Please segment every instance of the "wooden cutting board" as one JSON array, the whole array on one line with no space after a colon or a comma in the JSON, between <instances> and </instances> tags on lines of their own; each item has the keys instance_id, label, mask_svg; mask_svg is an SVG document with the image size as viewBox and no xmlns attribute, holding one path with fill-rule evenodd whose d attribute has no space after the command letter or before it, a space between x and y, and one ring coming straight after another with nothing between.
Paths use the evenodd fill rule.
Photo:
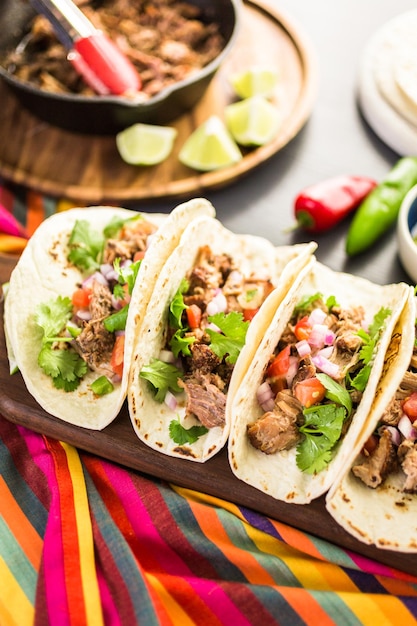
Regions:
<instances>
[{"instance_id":1,"label":"wooden cutting board","mask_svg":"<svg viewBox=\"0 0 417 626\"><path fill-rule=\"evenodd\" d=\"M65 423L45 412L28 392L20 374L10 376L5 343L3 321L3 306L1 302L0 312L0 414L12 422L59 440L150 476L163 479L174 484L221 498L252 509L262 514L389 566L411 574L417 575L417 554L406 554L379 549L359 542L340 527L327 512L324 501L324 496L307 505L293 505L278 501L237 479L233 474L228 463L227 450L223 449L219 454L203 464L170 457L145 446L136 436L130 421L126 404L114 422L101 431L88 430ZM0 254L0 283L6 282L17 259Z\"/></svg>"},{"instance_id":2,"label":"wooden cutting board","mask_svg":"<svg viewBox=\"0 0 417 626\"><path fill-rule=\"evenodd\" d=\"M203 98L192 110L171 123L178 131L173 151L166 161L154 167L136 167L125 164L119 156L113 136L82 135L61 130L38 119L21 106L4 81L0 80L0 174L6 179L32 188L49 195L68 198L81 204L108 203L121 203L131 200L140 201L163 198L184 198L193 195L203 195L205 190L224 186L238 180L283 148L302 128L310 115L316 95L317 74L315 52L304 33L286 16L257 0L244 0L242 24L235 47L215 77ZM221 170L200 174L181 164L178 159L178 153L185 140L198 125L214 113L223 118L224 107L234 99L228 80L231 73L248 67L253 64L277 67L280 79L274 97L274 101L282 117L281 129L273 141L264 146L245 152L243 158L238 164Z\"/></svg>"}]
</instances>

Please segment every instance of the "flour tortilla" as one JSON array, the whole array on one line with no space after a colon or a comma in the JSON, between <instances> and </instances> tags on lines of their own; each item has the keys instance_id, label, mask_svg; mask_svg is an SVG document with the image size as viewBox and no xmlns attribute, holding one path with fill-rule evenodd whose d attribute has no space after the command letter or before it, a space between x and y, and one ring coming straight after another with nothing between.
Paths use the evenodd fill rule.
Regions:
<instances>
[{"instance_id":1,"label":"flour tortilla","mask_svg":"<svg viewBox=\"0 0 417 626\"><path fill-rule=\"evenodd\" d=\"M99 397L93 394L89 385L98 375L89 372L75 392L66 392L55 388L51 380L36 363L40 349L40 332L34 320L34 313L37 306L59 296L71 296L83 277L79 270L67 262L67 242L76 220L88 220L94 229L101 230L116 216L126 219L132 217L135 213L127 209L108 207L77 208L53 215L41 224L29 241L11 276L5 304L5 327L10 354L16 363L29 391L46 412L69 423L90 429L101 430L117 416L126 397L129 366L134 335L139 331L156 280L162 268L179 241L183 231L190 222L203 216L215 216L214 208L206 199L196 199L176 207L169 215L161 214L142 213L143 217L158 226L140 267L131 300L126 328L126 334L123 377L111 393Z\"/></svg>"},{"instance_id":2,"label":"flour tortilla","mask_svg":"<svg viewBox=\"0 0 417 626\"><path fill-rule=\"evenodd\" d=\"M417 98L415 80L417 69L415 53L416 45L413 40L417 19L417 11L414 10L398 16L386 24L371 37L363 52L359 68L358 83L358 99L361 110L369 125L383 141L399 154L404 156L415 153L417 148Z\"/></svg>"},{"instance_id":3,"label":"flour tortilla","mask_svg":"<svg viewBox=\"0 0 417 626\"><path fill-rule=\"evenodd\" d=\"M277 298L264 338L250 364L229 408L230 433L228 446L229 462L235 476L278 500L299 504L306 504L326 492L345 463L354 444L359 436L373 404L376 386L384 364L385 353L396 322L403 308L408 289L405 284L395 284L384 286L376 285L365 279L340 272L336 272L316 261L294 284L284 299ZM254 422L263 412L256 399L256 392L262 382L268 362L292 314L294 308L303 295L310 295L321 292L326 300L332 294L343 308L362 305L370 322L382 306L387 307L392 311L381 339L369 381L347 434L341 443L334 457L325 470L313 475L302 472L296 465L296 448L268 455L253 447L250 443L246 433L247 425Z\"/></svg>"},{"instance_id":4,"label":"flour tortilla","mask_svg":"<svg viewBox=\"0 0 417 626\"><path fill-rule=\"evenodd\" d=\"M148 382L139 376L142 367L150 363L153 358L158 358L165 343L169 306L183 279L194 264L201 246L209 245L214 254L228 253L245 276L253 273L270 277L276 289L276 298L280 299L291 286L296 276L308 262L316 247L316 243L277 247L261 237L234 234L216 221L203 219L190 225L184 233L181 243L175 250L161 272L148 307L145 319L134 347L128 389L128 399L129 411L133 427L140 440L150 447L169 456L200 462L204 462L220 451L227 439L229 428L227 421L225 426L212 428L194 443L180 446L170 438L169 427L171 421L179 417L183 426L187 428L202 424L193 416L185 417L185 399L173 411L164 403L157 403ZM226 397L228 403L245 372L246 367L263 336L264 331L261 312L268 301L268 297L249 326L245 345L236 362Z\"/></svg>"},{"instance_id":5,"label":"flour tortilla","mask_svg":"<svg viewBox=\"0 0 417 626\"><path fill-rule=\"evenodd\" d=\"M363 543L372 544L379 548L412 553L417 552L417 495L403 493L401 488L404 478L403 471L391 474L383 484L375 489L370 488L352 474L351 467L358 461L363 445L373 432L381 416L394 394L408 368L413 349L415 330L416 310L412 287L411 292L397 325L388 351L383 373L377 387L374 404L368 421L358 440L352 450L347 464L328 493L326 499L326 507L330 514L344 529Z\"/></svg>"}]
</instances>

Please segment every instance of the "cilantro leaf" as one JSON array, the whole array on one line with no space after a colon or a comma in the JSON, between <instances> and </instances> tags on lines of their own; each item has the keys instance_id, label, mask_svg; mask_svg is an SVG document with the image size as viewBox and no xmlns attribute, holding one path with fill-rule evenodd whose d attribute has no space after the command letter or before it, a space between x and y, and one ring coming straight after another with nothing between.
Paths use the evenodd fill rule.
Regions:
<instances>
[{"instance_id":1,"label":"cilantro leaf","mask_svg":"<svg viewBox=\"0 0 417 626\"><path fill-rule=\"evenodd\" d=\"M170 436L173 441L179 445L183 445L187 443L191 444L198 440L198 438L202 436L208 432L207 427L195 425L187 429L181 425L180 420L176 419L171 421L169 425L169 430Z\"/></svg>"},{"instance_id":2,"label":"cilantro leaf","mask_svg":"<svg viewBox=\"0 0 417 626\"><path fill-rule=\"evenodd\" d=\"M56 388L68 391L72 391L78 387L81 379L87 372L88 368L86 363L75 351L62 349L53 349L48 345L44 345L38 356L38 364L44 371L48 375L53 379L53 383Z\"/></svg>"},{"instance_id":3,"label":"cilantro leaf","mask_svg":"<svg viewBox=\"0 0 417 626\"><path fill-rule=\"evenodd\" d=\"M35 314L35 321L38 326L42 328L45 339L46 338L57 336L70 319L71 318L73 309L71 299L67 297L58 296L55 300L51 300L45 303L41 303L36 309Z\"/></svg>"},{"instance_id":4,"label":"cilantro leaf","mask_svg":"<svg viewBox=\"0 0 417 626\"><path fill-rule=\"evenodd\" d=\"M107 239L114 238L125 225L139 220L143 220L143 216L141 214L137 214L127 218L123 218L118 216L114 216L106 226L103 231L104 235Z\"/></svg>"},{"instance_id":5,"label":"cilantro leaf","mask_svg":"<svg viewBox=\"0 0 417 626\"><path fill-rule=\"evenodd\" d=\"M127 284L128 288L128 293L132 294L133 289L141 263L141 260L136 261L122 268L120 262L120 258L116 258L113 264L113 266L118 275L118 279L119 285ZM119 293L122 298L126 295L123 290Z\"/></svg>"},{"instance_id":6,"label":"cilantro leaf","mask_svg":"<svg viewBox=\"0 0 417 626\"><path fill-rule=\"evenodd\" d=\"M317 373L316 376L326 389L326 397L334 402L343 406L346 408L347 414L349 416L352 410L352 400L350 395L346 388L338 383L325 373Z\"/></svg>"},{"instance_id":7,"label":"cilantro leaf","mask_svg":"<svg viewBox=\"0 0 417 626\"><path fill-rule=\"evenodd\" d=\"M222 360L226 355L226 362L230 364L235 364L240 353L245 343L247 330L249 326L249 322L243 320L243 314L234 310L227 314L221 312L208 317L209 322L214 324L220 329L221 333L215 331L207 327L206 331L209 335L211 340L210 346L213 352Z\"/></svg>"},{"instance_id":8,"label":"cilantro leaf","mask_svg":"<svg viewBox=\"0 0 417 626\"><path fill-rule=\"evenodd\" d=\"M104 236L93 230L90 224L87 220L76 220L68 242L70 250L68 257L69 261L82 270L94 271L99 267L104 244Z\"/></svg>"},{"instance_id":9,"label":"cilantro leaf","mask_svg":"<svg viewBox=\"0 0 417 626\"><path fill-rule=\"evenodd\" d=\"M170 326L176 329L183 328L182 317L182 313L187 307L184 302L183 295L189 289L189 284L187 280L183 279L170 305L169 310L169 322Z\"/></svg>"},{"instance_id":10,"label":"cilantro leaf","mask_svg":"<svg viewBox=\"0 0 417 626\"><path fill-rule=\"evenodd\" d=\"M301 471L312 474L323 470L331 460L333 455L333 449L340 438L346 413L344 407L331 404L310 407L310 408L303 411L305 422L299 429L304 436L302 440L297 446L297 452L296 459L297 465Z\"/></svg>"},{"instance_id":11,"label":"cilantro leaf","mask_svg":"<svg viewBox=\"0 0 417 626\"><path fill-rule=\"evenodd\" d=\"M181 352L185 356L191 356L190 345L194 343L196 339L195 335L186 337L182 329L178 329L172 337L169 343L171 349L175 357L178 357Z\"/></svg>"},{"instance_id":12,"label":"cilantro leaf","mask_svg":"<svg viewBox=\"0 0 417 626\"><path fill-rule=\"evenodd\" d=\"M391 314L391 309L383 307L375 314L372 323L369 325L368 332L360 328L357 334L364 341L359 353L359 357L362 362L362 366L358 373L351 379L351 386L360 391L364 391L370 376L373 361L378 342L382 333L387 319Z\"/></svg>"},{"instance_id":13,"label":"cilantro leaf","mask_svg":"<svg viewBox=\"0 0 417 626\"><path fill-rule=\"evenodd\" d=\"M147 380L151 385L155 394L155 400L160 403L162 403L168 390L178 393L182 391L177 382L178 378L182 377L182 372L175 366L157 359L152 359L151 363L142 367L140 373L140 377Z\"/></svg>"},{"instance_id":14,"label":"cilantro leaf","mask_svg":"<svg viewBox=\"0 0 417 626\"><path fill-rule=\"evenodd\" d=\"M318 292L312 295L306 295L301 298L294 308L293 314L299 314L304 313L311 309L316 301L322 300L323 296L320 292Z\"/></svg>"}]
</instances>

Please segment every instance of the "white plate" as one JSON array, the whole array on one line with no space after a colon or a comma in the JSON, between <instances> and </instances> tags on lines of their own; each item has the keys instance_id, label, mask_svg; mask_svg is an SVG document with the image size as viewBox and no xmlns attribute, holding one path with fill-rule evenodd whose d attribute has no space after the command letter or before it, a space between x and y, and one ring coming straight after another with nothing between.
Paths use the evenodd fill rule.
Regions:
<instances>
[{"instance_id":1,"label":"white plate","mask_svg":"<svg viewBox=\"0 0 417 626\"><path fill-rule=\"evenodd\" d=\"M397 17L384 25L370 40L364 51L359 68L358 95L359 106L367 122L380 138L385 143L401 156L417 154L417 111L401 92L395 79L399 69L404 70L404 65L400 68L395 64L404 62L404 58L414 44L412 39L417 31L417 11L413 10Z\"/></svg>"}]
</instances>

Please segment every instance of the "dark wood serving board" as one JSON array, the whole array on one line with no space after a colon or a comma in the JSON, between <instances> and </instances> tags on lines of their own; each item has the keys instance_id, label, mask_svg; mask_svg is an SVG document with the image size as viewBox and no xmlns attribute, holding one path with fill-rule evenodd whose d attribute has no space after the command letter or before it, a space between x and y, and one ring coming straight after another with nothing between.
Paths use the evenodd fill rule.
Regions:
<instances>
[{"instance_id":1,"label":"dark wood serving board","mask_svg":"<svg viewBox=\"0 0 417 626\"><path fill-rule=\"evenodd\" d=\"M167 160L153 167L138 167L125 164L118 154L114 136L84 135L63 130L41 121L22 106L4 82L0 80L0 174L6 179L53 196L63 196L81 204L90 203L141 201L162 198L177 198L201 194L208 189L219 188L236 181L275 154L297 135L311 113L317 90L317 64L313 48L306 36L291 19L258 0L244 0L241 29L235 47L218 72L203 97L192 110L170 123L177 131L174 148ZM279 80L274 100L282 117L282 126L276 137L268 144L246 152L240 162L224 169L205 173L198 173L181 164L178 159L179 150L190 133L213 113L223 117L224 107L234 99L228 78L231 74L254 64L277 67Z\"/></svg>"},{"instance_id":2,"label":"dark wood serving board","mask_svg":"<svg viewBox=\"0 0 417 626\"><path fill-rule=\"evenodd\" d=\"M323 496L307 505L293 505L278 501L237 479L230 470L226 448L204 464L169 457L146 446L136 437L129 418L126 403L114 422L101 431L93 431L68 424L46 413L28 392L20 374L10 375L5 343L3 321L3 304L1 304L0 337L0 413L10 421L67 443L127 467L181 486L221 498L252 509L277 520L392 567L417 576L417 555L388 551L361 543L341 528L326 511ZM7 281L17 258L0 255L0 283Z\"/></svg>"}]
</instances>

